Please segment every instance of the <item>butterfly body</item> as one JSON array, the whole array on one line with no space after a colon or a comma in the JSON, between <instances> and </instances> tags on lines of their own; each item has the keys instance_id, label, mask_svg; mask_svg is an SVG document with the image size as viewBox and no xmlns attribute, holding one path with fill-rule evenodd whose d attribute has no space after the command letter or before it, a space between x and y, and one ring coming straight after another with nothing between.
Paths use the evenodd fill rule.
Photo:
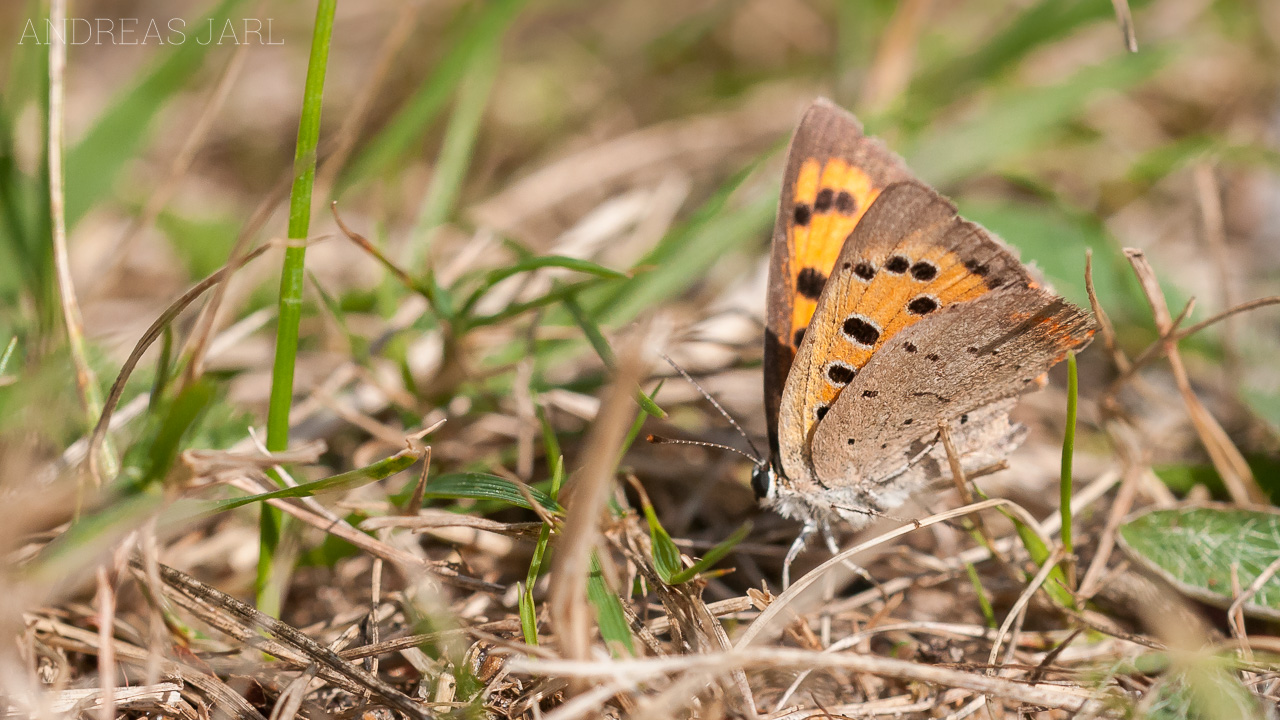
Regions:
<instances>
[{"instance_id":1,"label":"butterfly body","mask_svg":"<svg viewBox=\"0 0 1280 720\"><path fill-rule=\"evenodd\" d=\"M966 471L998 462L1022 440L1024 430L1008 421L1008 409L1052 366L1089 342L1094 329L1087 315L1040 285L1012 250L982 228L959 217L950 202L911 176L904 163L877 141L864 135L853 116L821 99L805 113L791 144L772 248L765 348L765 402L772 459L756 471L752 484L763 503L806 525L788 557L788 566L807 536L841 518L856 527L903 503L910 493L949 468L939 429L945 425Z\"/></svg>"}]
</instances>

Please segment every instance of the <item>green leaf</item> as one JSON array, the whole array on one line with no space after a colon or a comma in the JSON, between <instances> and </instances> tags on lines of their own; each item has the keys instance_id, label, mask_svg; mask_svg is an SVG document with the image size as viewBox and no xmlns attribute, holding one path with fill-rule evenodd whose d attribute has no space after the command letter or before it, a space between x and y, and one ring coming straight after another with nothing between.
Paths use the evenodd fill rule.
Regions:
<instances>
[{"instance_id":1,"label":"green leaf","mask_svg":"<svg viewBox=\"0 0 1280 720\"><path fill-rule=\"evenodd\" d=\"M435 478L426 485L424 496L460 499L496 500L528 509L533 509L522 493L512 481L492 474L476 472L466 472L443 475ZM529 486L528 489L533 498L545 509L554 514L563 514L563 508L557 501L539 489Z\"/></svg>"},{"instance_id":2,"label":"green leaf","mask_svg":"<svg viewBox=\"0 0 1280 720\"><path fill-rule=\"evenodd\" d=\"M601 635L615 656L619 656L618 646L624 647L628 654L635 656L635 651L630 628L620 598L605 583L598 559L593 552L587 587L588 599L595 608Z\"/></svg>"},{"instance_id":3,"label":"green leaf","mask_svg":"<svg viewBox=\"0 0 1280 720\"><path fill-rule=\"evenodd\" d=\"M1239 585L1242 589L1250 586L1268 566L1280 556L1280 512L1211 506L1148 511L1129 520L1118 529L1121 545L1130 557L1163 577L1188 596L1219 607L1227 607L1233 602L1231 573L1233 565L1237 567ZM1280 621L1280 576L1272 576L1243 608L1247 614Z\"/></svg>"},{"instance_id":4,"label":"green leaf","mask_svg":"<svg viewBox=\"0 0 1280 720\"><path fill-rule=\"evenodd\" d=\"M701 573L705 572L724 557L739 543L747 537L753 526L748 522L743 525L729 537L709 550L706 555L689 567L678 572L673 576L670 584L679 584L689 581Z\"/></svg>"}]
</instances>

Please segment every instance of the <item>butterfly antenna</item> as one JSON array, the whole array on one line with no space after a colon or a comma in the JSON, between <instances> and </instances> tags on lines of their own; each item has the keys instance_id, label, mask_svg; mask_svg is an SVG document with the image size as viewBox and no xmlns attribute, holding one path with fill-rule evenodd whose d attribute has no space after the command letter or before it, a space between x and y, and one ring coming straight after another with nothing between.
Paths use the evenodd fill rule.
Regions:
<instances>
[{"instance_id":1,"label":"butterfly antenna","mask_svg":"<svg viewBox=\"0 0 1280 720\"><path fill-rule=\"evenodd\" d=\"M688 373L667 355L661 352L659 353L668 364L687 381L696 388L699 392L732 426L744 439L754 453L754 458L740 451L736 451L745 456L750 457L755 464L760 465L764 463L763 456L750 437L727 411ZM727 449L734 450L725 446L719 446ZM683 442L693 442L691 441L679 441ZM703 443L707 445L713 444Z\"/></svg>"},{"instance_id":2,"label":"butterfly antenna","mask_svg":"<svg viewBox=\"0 0 1280 720\"><path fill-rule=\"evenodd\" d=\"M764 465L763 460L737 448L721 444L710 442L670 438L651 434L647 436L647 441L653 444L667 444L692 445L724 450L735 453L747 458L757 465Z\"/></svg>"}]
</instances>

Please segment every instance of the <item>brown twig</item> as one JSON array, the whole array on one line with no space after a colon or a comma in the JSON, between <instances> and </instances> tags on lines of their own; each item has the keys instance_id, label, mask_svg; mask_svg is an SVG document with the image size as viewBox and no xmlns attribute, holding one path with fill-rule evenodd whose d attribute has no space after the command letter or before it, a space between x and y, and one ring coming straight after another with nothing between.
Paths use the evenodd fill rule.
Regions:
<instances>
[{"instance_id":1,"label":"brown twig","mask_svg":"<svg viewBox=\"0 0 1280 720\"><path fill-rule=\"evenodd\" d=\"M1171 338L1164 341L1165 349L1175 379L1193 424L1208 454L1234 501L1242 505L1266 503L1266 498L1257 485L1248 464L1217 421L1194 393L1175 340ZM1152 309L1158 332L1163 336L1171 330L1172 322L1165 298L1154 271L1140 250L1129 248L1124 250L1131 263Z\"/></svg>"},{"instance_id":2,"label":"brown twig","mask_svg":"<svg viewBox=\"0 0 1280 720\"><path fill-rule=\"evenodd\" d=\"M431 717L418 703L384 681L338 655L335 651L320 645L288 624L264 614L232 597L202 583L186 574L165 565L160 565L160 573L165 585L172 590L171 596L189 598L219 609L246 626L260 630L379 697L390 706L411 717L427 720ZM135 568L140 566L135 560Z\"/></svg>"}]
</instances>

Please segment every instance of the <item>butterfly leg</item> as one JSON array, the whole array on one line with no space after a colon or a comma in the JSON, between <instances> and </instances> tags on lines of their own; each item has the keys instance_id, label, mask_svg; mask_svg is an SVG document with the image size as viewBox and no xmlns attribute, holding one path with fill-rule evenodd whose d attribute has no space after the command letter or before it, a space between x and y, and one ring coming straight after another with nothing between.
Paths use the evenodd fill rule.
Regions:
<instances>
[{"instance_id":1,"label":"butterfly leg","mask_svg":"<svg viewBox=\"0 0 1280 720\"><path fill-rule=\"evenodd\" d=\"M883 590L878 582L871 576L867 570L847 559L841 562L848 569L877 588L880 588L883 595ZM829 523L823 523L822 528L828 549L834 556L840 554L840 549L833 532Z\"/></svg>"},{"instance_id":2,"label":"butterfly leg","mask_svg":"<svg viewBox=\"0 0 1280 720\"><path fill-rule=\"evenodd\" d=\"M805 523L795 540L790 547L785 557L782 572L782 588L784 592L789 587L790 581L789 572L793 562L806 545L808 540L820 527L815 519L807 519Z\"/></svg>"}]
</instances>

